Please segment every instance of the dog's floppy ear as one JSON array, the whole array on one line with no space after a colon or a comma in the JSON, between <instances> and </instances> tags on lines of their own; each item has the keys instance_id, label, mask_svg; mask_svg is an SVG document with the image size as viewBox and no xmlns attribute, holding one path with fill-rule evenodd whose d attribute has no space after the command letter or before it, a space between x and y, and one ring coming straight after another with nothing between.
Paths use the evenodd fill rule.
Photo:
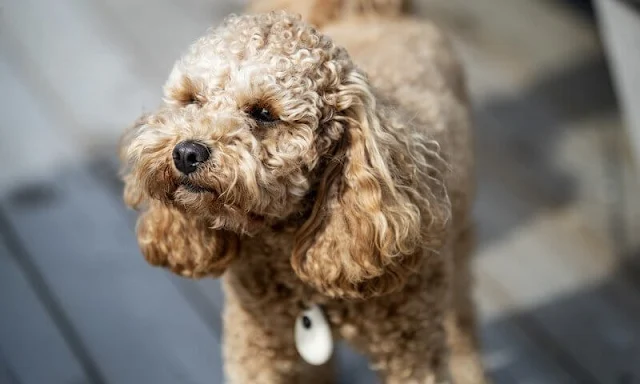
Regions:
<instances>
[{"instance_id":1,"label":"dog's floppy ear","mask_svg":"<svg viewBox=\"0 0 640 384\"><path fill-rule=\"evenodd\" d=\"M167 206L157 201L152 201L146 211L141 214L137 224L137 233L139 246L145 258L150 264L164 267L181 276L193 278L208 276L218 277L224 272L237 253L238 241L235 235L223 230L212 229L204 219L193 217L180 211L176 208Z\"/></svg>"},{"instance_id":2,"label":"dog's floppy ear","mask_svg":"<svg viewBox=\"0 0 640 384\"><path fill-rule=\"evenodd\" d=\"M399 289L410 275L418 269L423 258L438 250L444 243L451 208L443 180L443 174L447 167L440 155L438 144L411 130L382 106L378 102L364 74L353 68L332 97L337 112L332 123L344 127L343 137L335 155L329 162L318 189L316 202L310 217L298 231L291 262L295 272L305 281L320 291L331 296L354 298L364 298L384 294Z\"/></svg>"},{"instance_id":3,"label":"dog's floppy ear","mask_svg":"<svg viewBox=\"0 0 640 384\"><path fill-rule=\"evenodd\" d=\"M169 201L162 201L152 198L142 185L139 178L144 177L140 172L133 172L129 164L131 153L135 153L135 148L131 148L134 139L149 120L149 116L143 116L125 132L120 143L121 160L125 165L123 172L124 188L124 201L130 207L141 211L137 224L137 234L139 246L145 258L150 264L165 267L182 276L194 278L221 275L232 261L237 252L238 241L235 235L223 230L212 229L205 219L182 212L179 208L172 206Z\"/></svg>"}]
</instances>

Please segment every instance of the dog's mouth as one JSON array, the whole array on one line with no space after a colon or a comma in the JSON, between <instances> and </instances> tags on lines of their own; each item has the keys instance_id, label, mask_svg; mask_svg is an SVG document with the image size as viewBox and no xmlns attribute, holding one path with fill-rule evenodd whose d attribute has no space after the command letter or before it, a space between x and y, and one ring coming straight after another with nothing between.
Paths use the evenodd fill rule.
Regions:
<instances>
[{"instance_id":1,"label":"dog's mouth","mask_svg":"<svg viewBox=\"0 0 640 384\"><path fill-rule=\"evenodd\" d=\"M179 185L183 187L186 190L193 193L215 193L215 191L209 188L198 185L187 179L185 179L180 181Z\"/></svg>"},{"instance_id":2,"label":"dog's mouth","mask_svg":"<svg viewBox=\"0 0 640 384\"><path fill-rule=\"evenodd\" d=\"M207 187L201 186L187 179L182 179L178 185L187 191L192 193L199 194L213 194L215 198L219 195L214 189ZM264 221L264 216L251 212L243 212L254 221ZM229 204L223 202L222 205L230 208L235 211L244 211L240 207L235 205Z\"/></svg>"},{"instance_id":3,"label":"dog's mouth","mask_svg":"<svg viewBox=\"0 0 640 384\"><path fill-rule=\"evenodd\" d=\"M235 205L219 201L213 204L222 210L220 212L234 213L232 215L236 217L244 217L245 223L244 229L250 232L263 226L267 222L267 218L265 215L250 211L247 210ZM205 195L211 195L214 200L217 200L220 195L212 188L199 185L188 179L184 178L178 181L178 188L182 188L183 190L194 194Z\"/></svg>"}]
</instances>

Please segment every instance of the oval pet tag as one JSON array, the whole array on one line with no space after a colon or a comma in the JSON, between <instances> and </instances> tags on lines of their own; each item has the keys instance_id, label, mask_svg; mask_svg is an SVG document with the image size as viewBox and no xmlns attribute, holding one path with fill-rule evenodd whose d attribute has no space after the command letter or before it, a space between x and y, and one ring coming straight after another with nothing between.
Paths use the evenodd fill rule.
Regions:
<instances>
[{"instance_id":1,"label":"oval pet tag","mask_svg":"<svg viewBox=\"0 0 640 384\"><path fill-rule=\"evenodd\" d=\"M325 363L330 359L333 348L333 341L330 327L321 309L318 305L313 305L308 309L301 313L296 320L295 327L295 343L298 352L307 363L314 365L321 365Z\"/></svg>"}]
</instances>

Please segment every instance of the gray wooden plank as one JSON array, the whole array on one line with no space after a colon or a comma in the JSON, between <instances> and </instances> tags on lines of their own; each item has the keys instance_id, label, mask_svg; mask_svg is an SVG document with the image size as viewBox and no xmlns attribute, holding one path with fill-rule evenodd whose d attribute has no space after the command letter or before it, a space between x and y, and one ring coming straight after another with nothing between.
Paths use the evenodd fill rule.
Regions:
<instances>
[{"instance_id":1,"label":"gray wooden plank","mask_svg":"<svg viewBox=\"0 0 640 384\"><path fill-rule=\"evenodd\" d=\"M480 321L483 356L486 368L495 383L577 383L584 384L589 383L590 377L585 382L583 369L579 367L569 366L563 362L567 361L567 356L554 344L540 338L538 333L509 308L509 298L501 288L488 276L480 269L477 274L474 292L476 297Z\"/></svg>"},{"instance_id":2,"label":"gray wooden plank","mask_svg":"<svg viewBox=\"0 0 640 384\"><path fill-rule=\"evenodd\" d=\"M481 222L481 249L500 248L492 251L484 250L480 260L485 273L501 284L517 310L524 311L520 318L526 318L525 327L533 324L547 339L540 342L553 344L562 350L568 365L573 361L599 382L614 382L621 377L638 377L637 361L640 357L636 348L640 330L635 325L638 317L611 302L611 294L624 297L626 302L638 300L638 291L631 289L615 289L606 293L593 287L615 272L614 247L610 246L603 229L607 223L601 212L584 212L586 196L582 184L587 175L566 174L555 157L558 150L558 138L579 115L564 116L545 105L549 101L540 89L530 96L490 105L481 119L479 144L480 186L477 212ZM587 151L568 153L566 148L563 156L571 156L576 161L586 160L592 164L583 173L595 173L598 153Z\"/></svg>"},{"instance_id":3,"label":"gray wooden plank","mask_svg":"<svg viewBox=\"0 0 640 384\"><path fill-rule=\"evenodd\" d=\"M222 378L218 340L184 300L175 287L159 269L150 268L140 255L128 221L103 188L81 170L56 175L50 186L52 196L48 202L26 201L20 198L20 191L1 200L1 204L18 235L51 288L61 300L61 304L71 318L107 381L118 383L197 383L220 382Z\"/></svg>"},{"instance_id":4,"label":"gray wooden plank","mask_svg":"<svg viewBox=\"0 0 640 384\"><path fill-rule=\"evenodd\" d=\"M489 247L482 252L478 264L485 279L490 279L500 292L512 312L518 313L519 324L526 331L534 332L539 341L560 351L566 364L572 364L598 382L606 383L615 382L622 376L640 377L637 362L640 358L638 316L630 313L612 300L612 288L617 299L626 302L637 302L640 298L638 291L627 288L619 289L611 286L604 290L602 284L609 285L608 280L613 272L606 260L607 251L600 246L594 238L589 239L579 234L582 230L570 213L539 221L525 231L521 229L512 243Z\"/></svg>"},{"instance_id":5,"label":"gray wooden plank","mask_svg":"<svg viewBox=\"0 0 640 384\"><path fill-rule=\"evenodd\" d=\"M507 317L482 326L482 339L486 369L495 384L525 383L534 384L586 384L573 377L571 372L554 359L547 346L533 339L522 330L511 318Z\"/></svg>"},{"instance_id":6,"label":"gray wooden plank","mask_svg":"<svg viewBox=\"0 0 640 384\"><path fill-rule=\"evenodd\" d=\"M477 151L479 159L480 189L477 211L481 224L481 249L480 262L483 273L502 286L503 293L510 298L518 327L536 334L536 342L559 349L565 365L573 365L599 382L617 382L622 377L637 377L638 343L639 332L637 315L612 302L612 297L623 297L622 302L638 301L638 290L613 288L610 280L615 278L615 248L608 234L606 210L595 210L589 206L605 206L611 191L598 200L589 194L606 182L600 173L602 152L596 135L589 136L589 130L608 128L601 123L602 114L612 112L606 73L601 61L589 55L578 60L579 65L564 65L561 71L542 73L530 87L502 100L486 100L481 109ZM533 55L545 54L539 44ZM525 49L538 42L522 44ZM559 47L552 43L549 52Z\"/></svg>"},{"instance_id":7,"label":"gray wooden plank","mask_svg":"<svg viewBox=\"0 0 640 384\"><path fill-rule=\"evenodd\" d=\"M621 291L605 293L599 286L559 299L555 299L552 303L536 309L531 315L545 327L546 331L553 337L602 383L619 382L640 380L640 368L637 363L640 359L640 333L638 316L630 317L624 308L611 304L609 294L628 296L635 293ZM640 295L636 294L635 300L640 302Z\"/></svg>"},{"instance_id":8,"label":"gray wooden plank","mask_svg":"<svg viewBox=\"0 0 640 384\"><path fill-rule=\"evenodd\" d=\"M603 283L598 288L606 298L608 302L626 313L627 316L632 319L638 324L640 324L640 274L636 267L635 263L628 264L622 263L618 269L617 273L613 274ZM636 340L639 347L640 345L640 340Z\"/></svg>"},{"instance_id":9,"label":"gray wooden plank","mask_svg":"<svg viewBox=\"0 0 640 384\"><path fill-rule=\"evenodd\" d=\"M42 302L20 266L16 261L19 255L12 254L5 245L4 239L0 235L0 307L2 311L0 318L0 349L5 360L13 375L22 383L68 383L86 381L86 377L82 366L68 345L48 310Z\"/></svg>"},{"instance_id":10,"label":"gray wooden plank","mask_svg":"<svg viewBox=\"0 0 640 384\"><path fill-rule=\"evenodd\" d=\"M100 10L101 14L109 19L110 27L119 29L111 34L120 41L119 45L128 50L135 56L138 64L151 69L154 75L160 75L153 80L162 84L168 75L173 63L187 48L194 41L206 32L208 28L216 26L224 17L233 12L241 11L239 4L231 0L210 1L206 4L195 1L156 0L151 7L149 0L110 0L94 3L94 7ZM171 23L172 28L158 28L158 25Z\"/></svg>"},{"instance_id":11,"label":"gray wooden plank","mask_svg":"<svg viewBox=\"0 0 640 384\"><path fill-rule=\"evenodd\" d=\"M43 113L37 100L24 84L14 69L8 64L6 54L0 54L0 82L4 90L0 94L0 165L0 191L22 183L31 181L57 170L73 158L72 153L63 136L51 130L42 128L48 126L47 118ZM6 52L6 47L0 38L0 50ZM20 167L8 165L15 164L19 157ZM36 155L24 156L25 152Z\"/></svg>"},{"instance_id":12,"label":"gray wooden plank","mask_svg":"<svg viewBox=\"0 0 640 384\"><path fill-rule=\"evenodd\" d=\"M5 359L1 350L0 351L0 384L20 384L16 376L12 370L8 365Z\"/></svg>"},{"instance_id":13,"label":"gray wooden plank","mask_svg":"<svg viewBox=\"0 0 640 384\"><path fill-rule=\"evenodd\" d=\"M336 347L336 358L338 379L338 383L343 384L366 384L379 383L380 381L376 374L370 369L366 358L354 351L351 347L344 343L339 343Z\"/></svg>"},{"instance_id":14,"label":"gray wooden plank","mask_svg":"<svg viewBox=\"0 0 640 384\"><path fill-rule=\"evenodd\" d=\"M195 281L172 274L167 277L177 289L186 301L207 325L217 340L221 341L223 326L222 319L223 299L219 279L207 278Z\"/></svg>"},{"instance_id":15,"label":"gray wooden plank","mask_svg":"<svg viewBox=\"0 0 640 384\"><path fill-rule=\"evenodd\" d=\"M536 105L529 99L517 96L513 98L500 98L487 101L474 110L476 137L476 156L478 191L475 206L475 213L479 221L479 236L480 246L494 242L535 217L539 212L559 208L572 202L576 197L576 182L575 178L558 168L554 156L557 150L554 139L561 135L566 126L559 126L556 118L549 110Z\"/></svg>"},{"instance_id":16,"label":"gray wooden plank","mask_svg":"<svg viewBox=\"0 0 640 384\"><path fill-rule=\"evenodd\" d=\"M220 310L224 307L224 295L221 284L221 280L217 279L204 279L196 282L202 293L212 304L214 306Z\"/></svg>"},{"instance_id":17,"label":"gray wooden plank","mask_svg":"<svg viewBox=\"0 0 640 384\"><path fill-rule=\"evenodd\" d=\"M108 21L92 8L92 2L78 0L59 2L35 0L3 2L3 32L0 36L0 40L9 41L9 61L23 72L23 76L33 90L39 90L33 95L43 99L51 118L55 118L64 124L59 128L74 135L76 146L101 145L105 140L112 140L136 117L144 110L141 106L151 107L158 103L159 93L151 93L142 83L143 74L136 72L136 64L109 33Z\"/></svg>"},{"instance_id":18,"label":"gray wooden plank","mask_svg":"<svg viewBox=\"0 0 640 384\"><path fill-rule=\"evenodd\" d=\"M521 83L531 79L531 75L547 70L561 67L574 60L588 55L599 50L597 35L593 28L582 18L570 10L560 1L500 0L485 0L481 2L472 2L465 0L417 0L415 5L421 15L441 20L459 36L470 44L474 45L491 54L496 59L495 66L506 74L518 76Z\"/></svg>"},{"instance_id":19,"label":"gray wooden plank","mask_svg":"<svg viewBox=\"0 0 640 384\"><path fill-rule=\"evenodd\" d=\"M94 378L91 362L85 359L82 347L70 349L68 338L73 339L73 330L66 327L64 316L45 287L34 285L33 276L23 274L29 272L24 268L18 270L15 261L25 268L27 262L14 248L9 251L2 244L2 268L0 272L3 289L1 293L4 308L12 308L2 319L2 332L5 336L4 341L10 348L8 361L14 365L16 371L25 382L42 382L46 376L53 382L69 382L64 378L80 378L77 382L84 381L83 367ZM77 161L78 157L71 148L67 137L55 129L42 109L39 101L25 84L22 78L12 65L8 54L0 56L0 81L7 91L1 94L0 133L0 164L5 164L0 169L0 192L3 193L22 183L31 183L43 176L57 172L72 160ZM0 50L6 53L11 51L5 36L0 37ZM32 370L33 360L43 361L41 369ZM14 167L17 158L21 158L19 167ZM16 327L21 325L27 327L20 332ZM24 157L25 153L36 154ZM54 316L55 325L51 323Z\"/></svg>"}]
</instances>

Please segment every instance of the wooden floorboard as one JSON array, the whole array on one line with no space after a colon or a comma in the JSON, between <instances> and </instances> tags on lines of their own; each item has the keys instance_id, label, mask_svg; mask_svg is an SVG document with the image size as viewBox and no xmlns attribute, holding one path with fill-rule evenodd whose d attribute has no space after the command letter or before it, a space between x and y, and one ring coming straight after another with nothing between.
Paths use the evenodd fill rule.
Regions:
<instances>
[{"instance_id":1,"label":"wooden floorboard","mask_svg":"<svg viewBox=\"0 0 640 384\"><path fill-rule=\"evenodd\" d=\"M367 360L361 355L357 353L347 345L343 343L339 343L336 347L336 351L335 352L337 360L336 365L338 376L338 384L369 384L380 383L379 379L372 370L369 369Z\"/></svg>"},{"instance_id":2,"label":"wooden floorboard","mask_svg":"<svg viewBox=\"0 0 640 384\"><path fill-rule=\"evenodd\" d=\"M61 333L50 312L40 299L40 294L34 290L33 286L18 263L16 257L22 257L11 254L4 243L4 239L0 237L0 280L2 284L0 291L0 307L2 311L0 318L0 350L6 379L13 378L8 382L31 383L79 383L87 380L82 365L69 347L65 335ZM48 306L56 304L48 302Z\"/></svg>"},{"instance_id":3,"label":"wooden floorboard","mask_svg":"<svg viewBox=\"0 0 640 384\"><path fill-rule=\"evenodd\" d=\"M544 384L588 384L579 380L576 374L568 369L560 362L555 360L547 348L543 348L540 342L526 333L510 318L505 318L483 325L482 330L482 339L486 364L491 376L495 383L518 383L522 382Z\"/></svg>"},{"instance_id":4,"label":"wooden floorboard","mask_svg":"<svg viewBox=\"0 0 640 384\"><path fill-rule=\"evenodd\" d=\"M3 40L0 33L0 82L4 91L0 95L0 102L2 106L0 116L0 165L0 190L9 188L38 179L51 172L55 171L73 159L73 153L65 142L66 137L55 129L46 129L52 126L48 121L48 117L43 111L37 99L24 84L17 71L12 66L8 58L9 51L8 42ZM10 166L16 163L16 158L20 158L20 166ZM34 156L21 156L25 153L38 154Z\"/></svg>"},{"instance_id":5,"label":"wooden floorboard","mask_svg":"<svg viewBox=\"0 0 640 384\"><path fill-rule=\"evenodd\" d=\"M87 380L82 364L69 346L64 334L59 329L58 325L62 319L53 319L58 314L52 307L58 304L49 297L45 297L43 304L42 295L48 293L35 291L33 283L25 272L25 264L30 261L24 259L25 255L12 253L6 245L5 241L7 233L0 233L0 306L2 314L0 318L0 366L4 365L4 378L10 382L17 382L25 384L52 383L79 383ZM7 229L0 225L0 232ZM0 382L3 382L3 377L0 373Z\"/></svg>"},{"instance_id":6,"label":"wooden floorboard","mask_svg":"<svg viewBox=\"0 0 640 384\"><path fill-rule=\"evenodd\" d=\"M22 81L42 103L50 119L55 120L60 131L72 136L78 155L106 144L112 146L118 133L144 110L144 105L148 108L157 105L160 95L156 92L150 92L140 75L136 73L136 64L125 49L111 36L108 22L92 5L93 1L67 1L59 3L38 0L9 1L3 5L3 30L0 41L9 41L8 60L22 76Z\"/></svg>"},{"instance_id":7,"label":"wooden floorboard","mask_svg":"<svg viewBox=\"0 0 640 384\"><path fill-rule=\"evenodd\" d=\"M485 364L495 383L518 383L522 382L541 383L575 383L586 384L592 382L590 376L586 374L581 366L571 366L564 363L570 358L553 344L544 339L528 324L517 317L518 311L511 313L508 304L509 297L504 291L501 286L497 285L483 273L479 273L476 280L474 292L480 316L482 342Z\"/></svg>"},{"instance_id":8,"label":"wooden floorboard","mask_svg":"<svg viewBox=\"0 0 640 384\"><path fill-rule=\"evenodd\" d=\"M615 104L603 59L593 44L588 42L588 33L579 37L583 41L570 49L583 45L583 54L544 56L558 47L534 32L525 32L530 25L521 28L506 40L522 38L523 47L532 48L526 55L532 61L548 66L547 71L537 68L509 93L481 99L477 109L477 143L479 178L479 197L476 208L480 229L480 250L477 263L479 277L500 286L500 296L510 302L511 310L504 307L498 320L507 320L533 339L542 350L548 351L566 372L583 382L606 383L637 379L637 348L640 332L636 313L629 304L640 300L638 290L628 284L620 284L617 272L621 259L609 237L609 202L616 189L599 192L606 186L615 188L601 164L605 155L596 130L620 129L603 123L605 117L615 113ZM565 29L565 38L571 40L584 26ZM483 29L503 28L501 18L497 25ZM517 0L506 7L519 7ZM556 24L549 29L566 28Z\"/></svg>"},{"instance_id":9,"label":"wooden floorboard","mask_svg":"<svg viewBox=\"0 0 640 384\"><path fill-rule=\"evenodd\" d=\"M621 374L636 375L631 363L636 357L625 352L625 348L611 343L609 333L616 328L633 340L639 336L640 328L630 323L622 308L609 303L602 293L588 288L606 278L615 271L611 250L606 248L601 236L593 236L591 231L599 226L583 226L581 216L573 213L579 197L579 182L575 176L555 166L554 155L564 127L551 110L539 107L540 100L524 99L489 101L478 112L478 145L479 189L476 212L479 224L480 251L477 262L479 278L497 281L506 299L514 304L518 316L500 318L512 327L530 334L538 349L550 351L568 377L580 378L578 382L609 383ZM636 290L617 291L632 300L640 299ZM568 292L576 296L567 301L559 299ZM589 317L590 322L575 322L576 318ZM544 217L549 212L558 212L556 217ZM527 378L532 375L525 370L519 373ZM515 364L512 369L522 370L522 365ZM556 305L558 299L563 305Z\"/></svg>"},{"instance_id":10,"label":"wooden floorboard","mask_svg":"<svg viewBox=\"0 0 640 384\"><path fill-rule=\"evenodd\" d=\"M566 368L590 377L593 382L607 383L616 381L622 374L638 377L636 344L640 337L640 329L636 314L630 313L630 308L618 305L612 298L616 297L626 303L637 303L640 299L637 290L611 283L615 275L610 276L605 265L600 266L589 258L604 257L605 253L588 243L567 244L565 238L580 238L571 233L571 228L562 232L568 223L563 220L565 225L551 221L542 222L526 231L519 233L521 240L510 247L485 249L480 255L484 260L478 262L479 272L483 278L492 280L502 293L492 292L494 296L502 294L507 305L515 314L516 322L526 331L530 330L536 334L537 342L557 352L566 363ZM602 286L607 286L607 291L601 290Z\"/></svg>"},{"instance_id":11,"label":"wooden floorboard","mask_svg":"<svg viewBox=\"0 0 640 384\"><path fill-rule=\"evenodd\" d=\"M633 382L640 380L640 368L637 363L640 359L640 349L637 344L640 339L640 330L638 316L630 316L624 309L611 303L608 294L602 291L602 287L597 286L592 289L583 291L565 298L557 298L550 304L537 309L532 315L565 351L569 352L582 365L601 383L620 382L628 381ZM612 294L629 294L619 291ZM636 302L640 299L636 295Z\"/></svg>"},{"instance_id":12,"label":"wooden floorboard","mask_svg":"<svg viewBox=\"0 0 640 384\"><path fill-rule=\"evenodd\" d=\"M137 65L136 73L141 73L143 79L148 81L147 85L159 94L161 90L160 86L164 83L174 63L190 44L206 32L209 28L217 26L224 17L231 13L236 13L242 9L237 2L228 0L204 3L199 0L191 0L187 7L184 2L172 0L156 0L150 8L148 0L101 0L92 2L92 6L108 24L109 34L116 43L133 59L132 64ZM166 28L158 27L160 25L171 26Z\"/></svg>"},{"instance_id":13,"label":"wooden floorboard","mask_svg":"<svg viewBox=\"0 0 640 384\"><path fill-rule=\"evenodd\" d=\"M0 384L22 384L15 375L14 373L3 358L2 354L0 354Z\"/></svg>"}]
</instances>

